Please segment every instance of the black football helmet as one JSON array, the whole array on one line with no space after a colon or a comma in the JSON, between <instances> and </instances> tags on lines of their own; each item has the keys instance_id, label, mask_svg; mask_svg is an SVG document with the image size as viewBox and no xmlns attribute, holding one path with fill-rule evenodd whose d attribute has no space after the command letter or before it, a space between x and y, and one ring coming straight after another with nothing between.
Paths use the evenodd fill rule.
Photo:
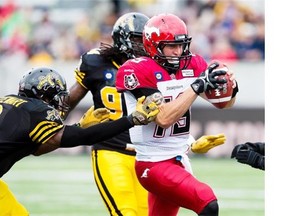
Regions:
<instances>
[{"instance_id":1,"label":"black football helmet","mask_svg":"<svg viewBox=\"0 0 288 216\"><path fill-rule=\"evenodd\" d=\"M129 13L127 13L118 18L116 22L113 27L112 34L111 33L114 44L113 43L114 47L118 48L120 52L126 54L126 55L128 59L147 55L144 49L142 39L142 33L144 29L144 25L145 25L149 18L145 15L141 13L133 12Z\"/></svg>"},{"instance_id":2,"label":"black football helmet","mask_svg":"<svg viewBox=\"0 0 288 216\"><path fill-rule=\"evenodd\" d=\"M69 103L68 99L69 95L68 93L65 79L56 71L50 68L42 67L30 70L27 74L25 74L19 83L18 95L21 96L40 99L46 102L53 107L58 110L62 118L64 119L70 108L68 104Z\"/></svg>"}]
</instances>

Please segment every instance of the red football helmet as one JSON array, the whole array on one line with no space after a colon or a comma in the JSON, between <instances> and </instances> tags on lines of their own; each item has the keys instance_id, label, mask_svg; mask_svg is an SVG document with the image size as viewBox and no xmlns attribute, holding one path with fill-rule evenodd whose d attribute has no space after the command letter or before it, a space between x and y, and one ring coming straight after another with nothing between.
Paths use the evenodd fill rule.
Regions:
<instances>
[{"instance_id":1,"label":"red football helmet","mask_svg":"<svg viewBox=\"0 0 288 216\"><path fill-rule=\"evenodd\" d=\"M183 69L187 67L188 61L191 57L191 53L189 49L192 38L188 36L188 33L186 25L180 18L172 14L161 14L155 16L148 20L148 21L144 27L143 36L143 41L144 47L149 56L157 61L160 65L164 67L170 71L173 70ZM162 51L164 46L168 44L172 45L175 44L182 44L183 48L183 52L181 56L177 57L173 56L165 56Z\"/></svg>"}]
</instances>

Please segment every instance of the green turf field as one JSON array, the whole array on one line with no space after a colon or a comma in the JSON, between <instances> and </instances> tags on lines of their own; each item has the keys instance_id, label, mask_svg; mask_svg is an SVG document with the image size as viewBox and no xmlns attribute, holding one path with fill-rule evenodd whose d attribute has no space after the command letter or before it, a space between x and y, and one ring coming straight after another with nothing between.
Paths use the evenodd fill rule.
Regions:
<instances>
[{"instance_id":1,"label":"green turf field","mask_svg":"<svg viewBox=\"0 0 288 216\"><path fill-rule=\"evenodd\" d=\"M38 157L28 157L17 163L3 178L9 185L10 188L21 202L25 205L30 212L32 216L108 216L94 182L89 155L75 156L63 156L52 154ZM195 175L201 180L211 185L219 199L220 212L220 216L264 216L264 172L236 162L236 160L226 159L191 158L192 164ZM197 215L185 209L181 209L178 216L195 216Z\"/></svg>"}]
</instances>

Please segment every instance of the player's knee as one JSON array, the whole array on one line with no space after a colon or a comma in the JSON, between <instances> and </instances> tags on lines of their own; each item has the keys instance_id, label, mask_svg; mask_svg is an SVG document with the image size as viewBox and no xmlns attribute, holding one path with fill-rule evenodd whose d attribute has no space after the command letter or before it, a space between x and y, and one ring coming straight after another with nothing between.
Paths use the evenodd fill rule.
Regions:
<instances>
[{"instance_id":1,"label":"player's knee","mask_svg":"<svg viewBox=\"0 0 288 216\"><path fill-rule=\"evenodd\" d=\"M218 216L219 208L217 200L215 200L211 202L206 206L205 207L201 213L200 212L199 216Z\"/></svg>"}]
</instances>

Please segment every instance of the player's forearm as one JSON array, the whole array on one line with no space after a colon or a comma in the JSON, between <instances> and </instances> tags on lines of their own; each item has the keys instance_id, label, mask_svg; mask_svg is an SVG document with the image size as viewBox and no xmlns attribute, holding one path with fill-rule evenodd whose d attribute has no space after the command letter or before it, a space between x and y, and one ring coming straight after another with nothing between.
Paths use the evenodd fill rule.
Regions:
<instances>
[{"instance_id":1,"label":"player's forearm","mask_svg":"<svg viewBox=\"0 0 288 216\"><path fill-rule=\"evenodd\" d=\"M134 125L131 120L130 121L127 117L123 117L123 118L116 120L116 121L103 123L92 126L85 129L75 126L67 126L65 127L61 141L60 147L66 148L79 146L82 145L91 145L110 138L127 130L134 126Z\"/></svg>"},{"instance_id":2,"label":"player's forearm","mask_svg":"<svg viewBox=\"0 0 288 216\"><path fill-rule=\"evenodd\" d=\"M193 88L188 88L190 89L185 90L178 98L172 101L163 104L159 107L160 111L156 118L156 123L160 126L164 128L168 128L169 127L181 118L187 111L196 99L197 98L197 94L191 89Z\"/></svg>"}]
</instances>

